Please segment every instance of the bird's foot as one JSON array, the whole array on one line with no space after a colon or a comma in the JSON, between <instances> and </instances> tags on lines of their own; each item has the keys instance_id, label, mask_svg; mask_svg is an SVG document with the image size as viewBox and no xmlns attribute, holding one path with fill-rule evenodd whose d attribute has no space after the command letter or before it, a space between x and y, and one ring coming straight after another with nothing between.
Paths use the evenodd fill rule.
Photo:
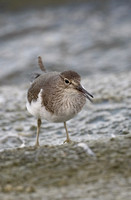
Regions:
<instances>
[{"instance_id":1,"label":"bird's foot","mask_svg":"<svg viewBox=\"0 0 131 200\"><path fill-rule=\"evenodd\" d=\"M62 143L68 143L69 144L73 143L73 141L69 139L67 139Z\"/></svg>"},{"instance_id":2,"label":"bird's foot","mask_svg":"<svg viewBox=\"0 0 131 200\"><path fill-rule=\"evenodd\" d=\"M40 147L40 144L39 143L35 143L34 147L36 148Z\"/></svg>"}]
</instances>

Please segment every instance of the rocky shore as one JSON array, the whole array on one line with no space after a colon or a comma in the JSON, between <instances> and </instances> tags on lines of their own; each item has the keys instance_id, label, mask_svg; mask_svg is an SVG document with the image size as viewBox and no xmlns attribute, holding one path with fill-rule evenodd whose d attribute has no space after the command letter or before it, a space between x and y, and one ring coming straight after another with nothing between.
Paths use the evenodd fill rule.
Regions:
<instances>
[{"instance_id":1,"label":"rocky shore","mask_svg":"<svg viewBox=\"0 0 131 200\"><path fill-rule=\"evenodd\" d=\"M42 200L49 199L47 200L69 199L67 200L77 199L81 200L88 199L92 200L96 199L119 200L130 200L131 190L130 191L131 182L130 170L131 162L131 153L130 149L131 141L131 133L129 134L114 138L94 141L89 141L83 144L88 146L94 153L94 155L89 155L83 146L79 146L77 143L70 145L50 146L46 145L39 148L27 147L8 150L0 152L0 199L5 200L12 200L16 199L25 200L35 199Z\"/></svg>"}]
</instances>

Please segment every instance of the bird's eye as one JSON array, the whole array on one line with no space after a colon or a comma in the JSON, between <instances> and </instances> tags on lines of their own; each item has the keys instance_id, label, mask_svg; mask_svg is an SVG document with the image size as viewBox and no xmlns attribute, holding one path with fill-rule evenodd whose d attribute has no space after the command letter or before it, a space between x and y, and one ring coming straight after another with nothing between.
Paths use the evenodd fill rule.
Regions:
<instances>
[{"instance_id":1,"label":"bird's eye","mask_svg":"<svg viewBox=\"0 0 131 200\"><path fill-rule=\"evenodd\" d=\"M64 79L65 82L68 86L70 83L71 82L67 79Z\"/></svg>"}]
</instances>

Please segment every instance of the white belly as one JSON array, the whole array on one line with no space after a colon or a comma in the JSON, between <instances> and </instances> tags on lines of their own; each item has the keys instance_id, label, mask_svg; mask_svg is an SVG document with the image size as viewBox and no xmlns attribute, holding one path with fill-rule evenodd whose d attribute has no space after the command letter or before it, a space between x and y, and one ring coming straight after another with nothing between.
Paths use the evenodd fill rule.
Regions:
<instances>
[{"instance_id":1,"label":"white belly","mask_svg":"<svg viewBox=\"0 0 131 200\"><path fill-rule=\"evenodd\" d=\"M41 106L41 102L37 101L33 102L31 102L31 105L28 101L26 105L27 109L29 112L31 114L37 118L45 119L46 120L52 122L64 122L69 120L75 116L76 115L71 113L67 110L65 110L65 113L57 115L49 112L49 111L46 110L44 106Z\"/></svg>"},{"instance_id":2,"label":"white belly","mask_svg":"<svg viewBox=\"0 0 131 200\"><path fill-rule=\"evenodd\" d=\"M64 111L62 112L57 113L59 114L54 114L50 112L45 109L45 106L42 105L42 101L41 96L42 88L40 92L41 93L39 93L37 101L33 101L30 103L27 101L26 105L27 109L29 112L31 114L37 118L44 119L51 122L64 122L69 120L75 116L77 114L75 113L71 113L71 109L67 108L69 109L64 109Z\"/></svg>"},{"instance_id":3,"label":"white belly","mask_svg":"<svg viewBox=\"0 0 131 200\"><path fill-rule=\"evenodd\" d=\"M53 113L46 110L44 105L42 105L42 96L41 98L42 88L39 94L37 101L33 101L30 103L27 101L26 107L29 112L30 113L37 118L44 119L51 122L64 122L69 120L75 116L82 108L85 103L85 98L82 104L80 102L80 105L77 110L75 107L75 104L78 99L76 95L76 99L74 94L69 96L69 99L67 95L65 98L67 98L66 105L63 100L63 103L59 106L57 103L57 110ZM77 103L78 106L79 102L79 100ZM62 99L60 100L62 101Z\"/></svg>"}]
</instances>

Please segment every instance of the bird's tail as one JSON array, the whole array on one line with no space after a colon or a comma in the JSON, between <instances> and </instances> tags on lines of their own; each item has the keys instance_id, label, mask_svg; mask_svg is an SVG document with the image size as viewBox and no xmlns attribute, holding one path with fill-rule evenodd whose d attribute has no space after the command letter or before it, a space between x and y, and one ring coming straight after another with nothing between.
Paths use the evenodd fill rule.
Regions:
<instances>
[{"instance_id":1,"label":"bird's tail","mask_svg":"<svg viewBox=\"0 0 131 200\"><path fill-rule=\"evenodd\" d=\"M38 57L38 64L42 72L46 72L45 66L43 64L42 59L39 55ZM42 73L36 73L38 72L34 73L34 71L31 75L30 79L31 85L34 81L34 80L38 78L41 74Z\"/></svg>"},{"instance_id":2,"label":"bird's tail","mask_svg":"<svg viewBox=\"0 0 131 200\"><path fill-rule=\"evenodd\" d=\"M41 70L42 71L46 72L46 69L44 65L43 64L41 56L38 56L38 64Z\"/></svg>"}]
</instances>

